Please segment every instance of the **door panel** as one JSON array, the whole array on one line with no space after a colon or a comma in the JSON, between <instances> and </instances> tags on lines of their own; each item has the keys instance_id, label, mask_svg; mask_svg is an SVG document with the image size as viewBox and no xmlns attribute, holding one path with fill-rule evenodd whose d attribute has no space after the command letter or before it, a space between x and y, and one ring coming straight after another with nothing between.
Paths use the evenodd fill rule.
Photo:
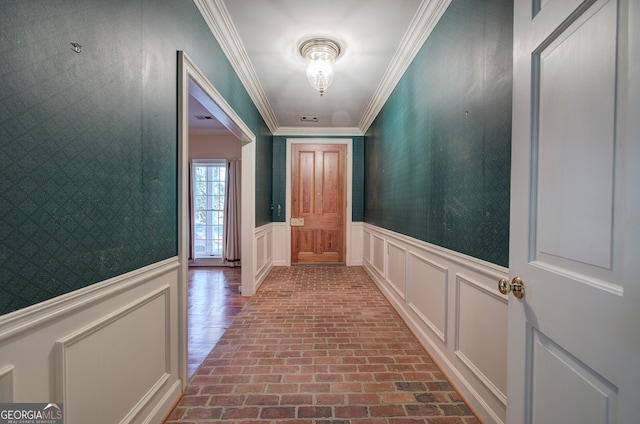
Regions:
<instances>
[{"instance_id":1,"label":"door panel","mask_svg":"<svg viewBox=\"0 0 640 424\"><path fill-rule=\"evenodd\" d=\"M607 269L611 267L613 192L615 132L614 128L616 65L615 57L616 31L616 4L611 1L599 8L594 5L555 39L534 55L534 96L539 98L539 108L534 110L534 126L537 117L538 142L534 144L538 159L537 175L538 189L536 255L537 260L574 268L573 261ZM559 264L553 257L564 259Z\"/></svg>"},{"instance_id":2,"label":"door panel","mask_svg":"<svg viewBox=\"0 0 640 424\"><path fill-rule=\"evenodd\" d=\"M291 226L292 242L292 264L301 263L345 263L345 224L346 202L346 145L326 145L292 144L292 210L291 217L295 220L302 219L301 225Z\"/></svg>"},{"instance_id":3,"label":"door panel","mask_svg":"<svg viewBox=\"0 0 640 424\"><path fill-rule=\"evenodd\" d=\"M534 331L533 335L532 358L532 379L531 384L533 388L531 403L532 409L531 414L532 418L531 422L546 423L613 423L616 399L616 388L600 375L539 332ZM563 396L559 397L552 388L557 387L560 383L559 389L563 391Z\"/></svg>"},{"instance_id":4,"label":"door panel","mask_svg":"<svg viewBox=\"0 0 640 424\"><path fill-rule=\"evenodd\" d=\"M637 184L640 178L637 159L628 153L638 149L639 73L629 71L640 66L635 28L640 24L638 2L609 0L516 0L514 12L514 82L510 257L510 277L520 277L526 286L524 299L509 298L507 405L507 423L633 423L640 414L640 366L640 333L636 327L640 321L639 268L640 207Z\"/></svg>"}]
</instances>

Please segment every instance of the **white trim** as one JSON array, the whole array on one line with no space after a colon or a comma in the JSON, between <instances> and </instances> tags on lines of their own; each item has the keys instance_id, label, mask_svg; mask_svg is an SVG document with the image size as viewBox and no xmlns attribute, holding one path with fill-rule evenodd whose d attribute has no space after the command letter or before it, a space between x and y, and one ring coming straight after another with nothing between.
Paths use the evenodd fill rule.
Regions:
<instances>
[{"instance_id":1,"label":"white trim","mask_svg":"<svg viewBox=\"0 0 640 424\"><path fill-rule=\"evenodd\" d=\"M507 402L506 394L501 391L462 351L460 347L460 325L461 321L460 290L461 285L465 284L470 287L481 292L486 296L492 297L493 299L506 305L508 304L508 299L496 290L490 290L482 284L472 278L465 276L464 274L458 273L455 280L456 303L455 334L454 346L455 354L476 376L494 395L506 408Z\"/></svg>"},{"instance_id":2,"label":"white trim","mask_svg":"<svg viewBox=\"0 0 640 424\"><path fill-rule=\"evenodd\" d=\"M345 137L350 136L363 136L364 134L359 128L355 127L280 127L272 134L275 136L312 136L316 137L339 136Z\"/></svg>"},{"instance_id":3,"label":"white trim","mask_svg":"<svg viewBox=\"0 0 640 424\"><path fill-rule=\"evenodd\" d=\"M413 247L421 249L440 257L454 262L467 268L491 278L501 278L510 274L508 268L498 265L470 256L426 242L379 227L364 222L365 229L372 234L377 233L393 238L402 238L404 243L406 243Z\"/></svg>"},{"instance_id":4,"label":"white trim","mask_svg":"<svg viewBox=\"0 0 640 424\"><path fill-rule=\"evenodd\" d=\"M178 257L174 257L89 286L5 315L0 318L0 343L18 334L32 330L42 325L48 325L51 321L59 319L80 309L101 301L106 297L113 296L124 291L143 284L161 275L169 273L179 267Z\"/></svg>"},{"instance_id":5,"label":"white trim","mask_svg":"<svg viewBox=\"0 0 640 424\"><path fill-rule=\"evenodd\" d=\"M195 164L201 164L222 165L226 165L227 161L227 159L200 159L192 158L194 159L190 159L192 166Z\"/></svg>"},{"instance_id":6,"label":"white trim","mask_svg":"<svg viewBox=\"0 0 640 424\"><path fill-rule=\"evenodd\" d=\"M169 318L170 314L170 304L169 300L171 286L167 284L149 293L135 301L86 326L85 327L58 340L55 347L57 360L55 370L57 378L57 398L68 407L70 405L75 406L70 400L69 394L68 377L67 373L70 366L66 354L69 348L75 344L98 332L113 323L127 316L160 297L164 297L165 308L164 312L166 317L165 323L165 362L164 371L148 391L127 414L120 423L127 423L133 421L140 413L162 389L165 384L171 379L171 372L170 343L171 339Z\"/></svg>"},{"instance_id":7,"label":"white trim","mask_svg":"<svg viewBox=\"0 0 640 424\"><path fill-rule=\"evenodd\" d=\"M286 257L286 246L287 222L275 222L271 224L273 231L273 248L273 266L287 266Z\"/></svg>"},{"instance_id":8,"label":"white trim","mask_svg":"<svg viewBox=\"0 0 640 424\"><path fill-rule=\"evenodd\" d=\"M193 246L192 258L189 266L225 266L224 255L224 247L223 245L219 256L202 256L198 257L195 248L195 243L194 241ZM190 179L191 187L195 186L196 167L209 166L215 166L219 168L224 168L224 174L228 173L227 163L227 159L190 159L191 178ZM195 214L196 210L195 199L195 194L192 187L192 189L189 194L189 201L191 205L191 215L189 218L195 222ZM222 211L224 216L226 213L226 205L227 201L226 188L227 180L224 181L225 186L224 203ZM226 217L223 221L223 232L222 241L225 241L226 227ZM195 235L195 224L192 224L191 229Z\"/></svg>"},{"instance_id":9,"label":"white trim","mask_svg":"<svg viewBox=\"0 0 640 424\"><path fill-rule=\"evenodd\" d=\"M416 14L403 38L382 79L358 126L362 133L366 132L378 114L415 57L433 30L452 0L423 0Z\"/></svg>"},{"instance_id":10,"label":"white trim","mask_svg":"<svg viewBox=\"0 0 640 424\"><path fill-rule=\"evenodd\" d=\"M189 237L188 211L189 199L188 178L189 160L189 124L188 113L189 95L194 96L204 106L243 143L242 150L242 191L241 195L242 263L251 271L254 267L253 233L255 226L255 143L256 137L250 129L188 56L185 52L179 50L178 119L178 197L179 201L178 214L178 255L181 267L178 286L179 300L178 325L179 341L179 374L185 389L188 381L187 336L187 317L188 301L187 297ZM250 272L242 272L243 295L254 295L254 274Z\"/></svg>"},{"instance_id":11,"label":"white trim","mask_svg":"<svg viewBox=\"0 0 640 424\"><path fill-rule=\"evenodd\" d=\"M10 403L14 402L14 365L7 365L0 369L0 403Z\"/></svg>"},{"instance_id":12,"label":"white trim","mask_svg":"<svg viewBox=\"0 0 640 424\"><path fill-rule=\"evenodd\" d=\"M250 272L241 272L241 282L242 292L244 296L252 296L255 294L256 286L255 274L251 271L255 269L256 258L255 257L255 242L254 238L255 224L255 160L256 162L255 142L246 144L242 148L241 186L241 262L243 267Z\"/></svg>"},{"instance_id":13,"label":"white trim","mask_svg":"<svg viewBox=\"0 0 640 424\"><path fill-rule=\"evenodd\" d=\"M254 234L254 254L256 267L254 271L254 285L253 292L254 294L267 276L273 267L274 237L274 230L273 223L269 223L255 229Z\"/></svg>"},{"instance_id":14,"label":"white trim","mask_svg":"<svg viewBox=\"0 0 640 424\"><path fill-rule=\"evenodd\" d=\"M262 87L230 16L222 0L193 0L230 63L271 132L274 133L278 127L277 119Z\"/></svg>"},{"instance_id":15,"label":"white trim","mask_svg":"<svg viewBox=\"0 0 640 424\"><path fill-rule=\"evenodd\" d=\"M179 379L178 356L178 285L180 265L178 257L173 257L20 310L2 317L0 329L0 402L27 401L31 399L44 399L60 402L61 398L53 399L62 392L60 387L64 373L60 357L61 341L71 340L75 343L82 340L78 346L100 352L100 358L83 355L65 363L75 372L91 372L81 380L65 381L74 396L81 394L88 399L93 389L103 383L98 376L100 370L95 368L85 369L86 359L109 363L108 370L118 375L119 379L134 382L145 381L144 390L124 391L105 398L106 405L117 403L124 417L132 422L159 422L180 395L183 382ZM128 355L117 356L121 350L112 340L126 340L129 351L142 352L150 349L161 355L156 358L153 372L146 370ZM154 322L154 347L148 347L139 335L140 328Z\"/></svg>"},{"instance_id":16,"label":"white trim","mask_svg":"<svg viewBox=\"0 0 640 424\"><path fill-rule=\"evenodd\" d=\"M483 307L481 302L490 301L492 306L507 304L508 298L498 293L497 280L508 277L509 273L506 268L379 227L364 223L363 231L363 266L383 293L444 372L485 422L501 423L505 420L505 388L499 388L497 382L491 380L483 365L475 363L459 349L460 297L460 278L479 290L482 300L478 305L470 304L465 312L473 314L476 307ZM406 259L395 257L398 266L402 260L406 267L405 282L390 282L388 277L390 257L387 248L392 245L404 249L409 257L415 257L444 271L445 296L444 329L435 326L414 303L416 284L426 283L413 279L414 270ZM473 352L493 355L494 362L506 364L508 352L492 348L490 353L481 341L471 347ZM495 331L506 333L507 320L490 320ZM486 322L490 318L478 316ZM368 239L368 252L364 251Z\"/></svg>"},{"instance_id":17,"label":"white trim","mask_svg":"<svg viewBox=\"0 0 640 424\"><path fill-rule=\"evenodd\" d=\"M352 207L352 181L353 167L352 163L353 153L353 138L338 139L324 138L286 138L286 199L285 222L287 231L286 252L287 250L286 265L291 267L291 228L290 224L291 214L291 144L324 144L328 145L335 144L343 144L347 146L346 168L347 176L347 183L345 229L345 265L352 265L351 254Z\"/></svg>"},{"instance_id":18,"label":"white trim","mask_svg":"<svg viewBox=\"0 0 640 424\"><path fill-rule=\"evenodd\" d=\"M386 254L385 257L385 263L384 267L386 271L384 277L386 282L396 293L400 298L406 301L406 283L408 275L407 274L407 249L400 244L392 241L387 241L385 245ZM389 275L390 263L389 257L390 257L392 248L400 252L403 259L401 265L404 281L399 282L392 280ZM400 283L401 287L397 285Z\"/></svg>"},{"instance_id":19,"label":"white trim","mask_svg":"<svg viewBox=\"0 0 640 424\"><path fill-rule=\"evenodd\" d=\"M443 328L441 329L429 318L411 301L407 303L408 306L424 324L428 326L435 335L445 344L447 344L448 324L447 316L449 308L448 299L448 285L449 269L446 267L416 252L409 252L409 257L417 260L428 266L433 268L438 271L442 272L443 276L442 284L444 285L445 291L444 300L445 304L444 313L445 318ZM408 281L414 276L410 273L407 277ZM410 296L411 293L410 288L407 291Z\"/></svg>"},{"instance_id":20,"label":"white trim","mask_svg":"<svg viewBox=\"0 0 640 424\"><path fill-rule=\"evenodd\" d=\"M257 76L230 16L222 0L193 0L204 19L238 76L265 122L273 134L286 136L291 135L331 135L336 133L328 133L324 129L296 128L289 127L279 128L276 116L260 84ZM387 69L380 84L376 90L357 128L344 132L335 135L364 135L384 104L449 5L452 0L423 0Z\"/></svg>"}]
</instances>

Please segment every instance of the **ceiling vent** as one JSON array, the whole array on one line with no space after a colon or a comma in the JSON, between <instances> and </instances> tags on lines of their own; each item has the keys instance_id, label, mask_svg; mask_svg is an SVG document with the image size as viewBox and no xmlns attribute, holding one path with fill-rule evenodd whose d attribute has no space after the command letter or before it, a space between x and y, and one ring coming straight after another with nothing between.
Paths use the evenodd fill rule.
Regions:
<instances>
[{"instance_id":1,"label":"ceiling vent","mask_svg":"<svg viewBox=\"0 0 640 424\"><path fill-rule=\"evenodd\" d=\"M319 121L318 116L300 116L300 120L304 122L317 122Z\"/></svg>"}]
</instances>

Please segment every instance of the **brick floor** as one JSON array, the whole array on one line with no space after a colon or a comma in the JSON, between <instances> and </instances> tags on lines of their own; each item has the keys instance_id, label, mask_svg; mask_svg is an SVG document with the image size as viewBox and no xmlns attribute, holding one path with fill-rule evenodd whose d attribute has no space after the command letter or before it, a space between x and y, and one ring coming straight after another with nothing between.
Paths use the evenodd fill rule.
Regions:
<instances>
[{"instance_id":1,"label":"brick floor","mask_svg":"<svg viewBox=\"0 0 640 424\"><path fill-rule=\"evenodd\" d=\"M166 424L181 423L283 423L296 424L319 423L380 424L427 423L436 424L475 424L479 422L442 374L407 327L361 267L306 266L302 267L275 267L256 293L243 308L191 380L183 398L167 419Z\"/></svg>"}]
</instances>

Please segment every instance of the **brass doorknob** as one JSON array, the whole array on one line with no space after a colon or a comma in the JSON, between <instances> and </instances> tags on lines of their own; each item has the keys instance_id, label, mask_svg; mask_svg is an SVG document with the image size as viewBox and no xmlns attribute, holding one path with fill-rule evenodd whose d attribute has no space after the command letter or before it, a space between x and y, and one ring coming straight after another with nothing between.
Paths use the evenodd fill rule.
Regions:
<instances>
[{"instance_id":1,"label":"brass doorknob","mask_svg":"<svg viewBox=\"0 0 640 424\"><path fill-rule=\"evenodd\" d=\"M518 277L514 277L511 283L509 283L508 279L504 278L500 279L498 285L500 293L506 295L512 291L515 297L519 299L523 299L525 294L525 289L523 281Z\"/></svg>"}]
</instances>

